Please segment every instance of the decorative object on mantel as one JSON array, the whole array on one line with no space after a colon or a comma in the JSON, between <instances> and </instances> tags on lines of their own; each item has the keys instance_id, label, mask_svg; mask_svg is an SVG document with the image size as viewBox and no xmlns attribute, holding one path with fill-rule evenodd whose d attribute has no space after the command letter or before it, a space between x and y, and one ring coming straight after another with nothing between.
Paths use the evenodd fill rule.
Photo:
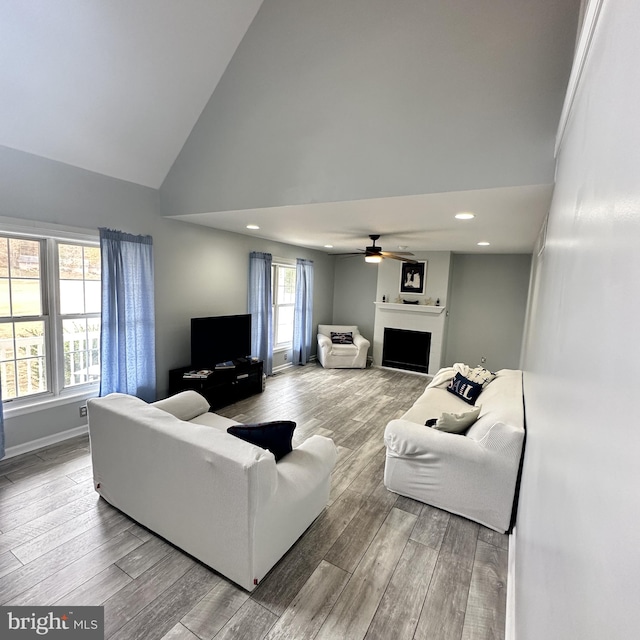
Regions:
<instances>
[{"instance_id":1,"label":"decorative object on mantel","mask_svg":"<svg viewBox=\"0 0 640 640\"><path fill-rule=\"evenodd\" d=\"M418 300L408 300L404 299L402 300L403 304L411 304L415 305L419 304L420 301Z\"/></svg>"},{"instance_id":2,"label":"decorative object on mantel","mask_svg":"<svg viewBox=\"0 0 640 640\"><path fill-rule=\"evenodd\" d=\"M386 295L383 295L382 300L383 303L386 303Z\"/></svg>"},{"instance_id":3,"label":"decorative object on mantel","mask_svg":"<svg viewBox=\"0 0 640 640\"><path fill-rule=\"evenodd\" d=\"M440 300L438 297L435 304L436 306L440 306Z\"/></svg>"},{"instance_id":4,"label":"decorative object on mantel","mask_svg":"<svg viewBox=\"0 0 640 640\"><path fill-rule=\"evenodd\" d=\"M424 304L428 306L433 306L434 304L434 302L432 298L430 297L426 299L425 298Z\"/></svg>"},{"instance_id":5,"label":"decorative object on mantel","mask_svg":"<svg viewBox=\"0 0 640 640\"><path fill-rule=\"evenodd\" d=\"M403 262L401 266L400 293L406 293L418 295L423 295L425 291L426 269L427 262L425 261L415 263Z\"/></svg>"}]
</instances>

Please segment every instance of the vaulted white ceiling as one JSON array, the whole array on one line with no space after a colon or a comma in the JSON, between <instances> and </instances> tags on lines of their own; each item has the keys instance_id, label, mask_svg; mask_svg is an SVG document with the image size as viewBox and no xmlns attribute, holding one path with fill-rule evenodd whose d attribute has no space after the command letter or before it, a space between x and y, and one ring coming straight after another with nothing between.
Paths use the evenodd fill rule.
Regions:
<instances>
[{"instance_id":1,"label":"vaulted white ceiling","mask_svg":"<svg viewBox=\"0 0 640 640\"><path fill-rule=\"evenodd\" d=\"M328 242L338 251L363 247L369 233L380 233L386 249L475 251L479 240L490 240L492 252L529 252L551 201L553 166L552 144L570 63L580 0L525 0L410 0L401 6L390 0L239 0L0 0L0 145L145 186L159 189L165 215L189 222L321 249ZM476 220L462 226L452 215L462 209L476 212ZM246 231L247 222L259 223L260 231Z\"/></svg>"},{"instance_id":2,"label":"vaulted white ceiling","mask_svg":"<svg viewBox=\"0 0 640 640\"><path fill-rule=\"evenodd\" d=\"M5 146L157 189L161 184L210 97L263 0L0 0L0 145Z\"/></svg>"}]
</instances>

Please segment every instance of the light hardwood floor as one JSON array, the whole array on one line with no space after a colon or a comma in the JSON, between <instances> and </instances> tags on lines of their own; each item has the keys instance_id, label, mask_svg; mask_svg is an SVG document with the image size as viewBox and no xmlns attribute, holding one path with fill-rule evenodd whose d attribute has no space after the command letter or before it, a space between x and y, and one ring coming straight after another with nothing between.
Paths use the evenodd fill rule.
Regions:
<instances>
[{"instance_id":1,"label":"light hardwood floor","mask_svg":"<svg viewBox=\"0 0 640 640\"><path fill-rule=\"evenodd\" d=\"M0 462L0 604L29 605L104 605L106 639L201 639L380 640L429 639L481 640L504 637L507 558L507 537L464 519L386 491L382 483L384 460L383 433L386 421L405 412L425 387L425 377L388 370L326 370L312 363L269 378L265 393L218 411L245 423L283 418L297 421L297 441L316 433L332 437L340 451L328 507L251 595L133 522L99 498L93 489L87 436Z\"/></svg>"}]
</instances>

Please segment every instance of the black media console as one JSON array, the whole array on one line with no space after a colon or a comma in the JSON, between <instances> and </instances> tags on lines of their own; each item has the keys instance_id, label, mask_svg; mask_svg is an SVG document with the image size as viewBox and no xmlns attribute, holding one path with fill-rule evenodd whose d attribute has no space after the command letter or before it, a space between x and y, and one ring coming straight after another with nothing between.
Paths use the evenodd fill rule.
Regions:
<instances>
[{"instance_id":1,"label":"black media console","mask_svg":"<svg viewBox=\"0 0 640 640\"><path fill-rule=\"evenodd\" d=\"M205 397L212 408L220 408L263 391L263 362L242 359L233 361L234 368L216 369L205 378L185 378L184 374L191 371L194 367L183 367L169 371L169 395L173 395L181 391L191 389L197 391Z\"/></svg>"}]
</instances>

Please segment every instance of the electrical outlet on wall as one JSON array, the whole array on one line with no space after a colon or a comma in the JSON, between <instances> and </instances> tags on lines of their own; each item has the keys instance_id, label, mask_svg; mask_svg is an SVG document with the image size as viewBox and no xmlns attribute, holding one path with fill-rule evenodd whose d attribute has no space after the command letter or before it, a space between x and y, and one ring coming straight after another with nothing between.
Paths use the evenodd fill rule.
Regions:
<instances>
[{"instance_id":1,"label":"electrical outlet on wall","mask_svg":"<svg viewBox=\"0 0 640 640\"><path fill-rule=\"evenodd\" d=\"M86 406L81 406L79 409L79 413L80 417L87 417L87 406L85 405Z\"/></svg>"},{"instance_id":2,"label":"electrical outlet on wall","mask_svg":"<svg viewBox=\"0 0 640 640\"><path fill-rule=\"evenodd\" d=\"M288 352L284 352L284 361L288 361L288 354L289 356Z\"/></svg>"}]
</instances>

